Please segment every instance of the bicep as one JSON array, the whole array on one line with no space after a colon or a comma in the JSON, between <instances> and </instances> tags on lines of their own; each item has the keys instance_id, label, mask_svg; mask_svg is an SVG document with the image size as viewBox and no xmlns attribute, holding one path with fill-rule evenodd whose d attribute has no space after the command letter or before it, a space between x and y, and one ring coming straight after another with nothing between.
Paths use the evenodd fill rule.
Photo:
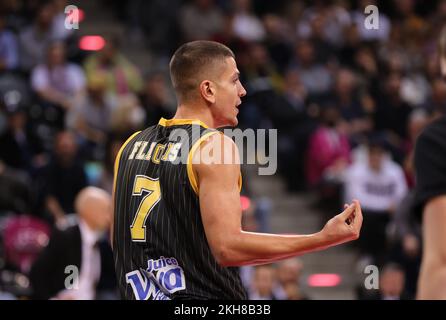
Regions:
<instances>
[{"instance_id":1,"label":"bicep","mask_svg":"<svg viewBox=\"0 0 446 320\"><path fill-rule=\"evenodd\" d=\"M215 168L204 174L199 179L200 182L199 195L200 206L203 224L208 241L211 247L218 247L225 242L224 238L230 235L241 231L241 212L240 197L238 181L238 175L235 168L230 168L231 165L218 165L220 169Z\"/></svg>"},{"instance_id":2,"label":"bicep","mask_svg":"<svg viewBox=\"0 0 446 320\"><path fill-rule=\"evenodd\" d=\"M240 165L236 163L232 163L224 164L224 161L210 164L201 164L195 165L199 185L198 192L201 213L203 224L208 242L213 250L220 248L226 241L226 237L232 234L238 234L241 230L241 215L240 192L239 181L240 183Z\"/></svg>"}]
</instances>

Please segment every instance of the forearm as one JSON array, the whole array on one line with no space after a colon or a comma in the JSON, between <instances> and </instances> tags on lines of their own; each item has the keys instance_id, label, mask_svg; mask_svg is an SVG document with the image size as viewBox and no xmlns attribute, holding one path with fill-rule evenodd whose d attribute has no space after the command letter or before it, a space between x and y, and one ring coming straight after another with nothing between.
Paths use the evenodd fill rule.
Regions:
<instances>
[{"instance_id":1,"label":"forearm","mask_svg":"<svg viewBox=\"0 0 446 320\"><path fill-rule=\"evenodd\" d=\"M446 196L439 196L428 201L423 211L423 254L419 280L417 298L420 299L446 299L446 248L445 244L446 238L446 233L443 231L446 224Z\"/></svg>"},{"instance_id":2,"label":"forearm","mask_svg":"<svg viewBox=\"0 0 446 320\"><path fill-rule=\"evenodd\" d=\"M65 98L60 94L54 90L47 88L48 89L39 90L38 93L42 99L43 99L50 102L58 104L62 104L64 102Z\"/></svg>"},{"instance_id":3,"label":"forearm","mask_svg":"<svg viewBox=\"0 0 446 320\"><path fill-rule=\"evenodd\" d=\"M238 234L227 235L226 239L217 255L220 264L227 266L237 266L268 263L295 256L324 249L330 246L329 240L320 232L308 235L281 235L258 233L240 231Z\"/></svg>"},{"instance_id":4,"label":"forearm","mask_svg":"<svg viewBox=\"0 0 446 320\"><path fill-rule=\"evenodd\" d=\"M444 264L432 262L423 262L421 269L420 274L418 285L417 300L430 300L434 299L439 300L446 300L446 265Z\"/></svg>"}]
</instances>

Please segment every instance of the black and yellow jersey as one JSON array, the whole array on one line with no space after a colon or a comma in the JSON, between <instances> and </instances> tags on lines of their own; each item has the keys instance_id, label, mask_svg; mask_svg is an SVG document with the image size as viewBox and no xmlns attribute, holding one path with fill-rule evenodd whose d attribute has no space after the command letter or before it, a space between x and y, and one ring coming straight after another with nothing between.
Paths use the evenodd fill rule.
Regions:
<instances>
[{"instance_id":1,"label":"black and yellow jersey","mask_svg":"<svg viewBox=\"0 0 446 320\"><path fill-rule=\"evenodd\" d=\"M212 254L206 238L200 211L197 180L192 169L191 157L200 144L213 134L222 134L218 131L208 128L198 120L170 119L161 119L158 124L132 135L124 144L118 154L115 165L113 245L115 266L121 295L125 299L246 299L246 294L239 276L238 268L223 267L219 265Z\"/></svg>"}]
</instances>

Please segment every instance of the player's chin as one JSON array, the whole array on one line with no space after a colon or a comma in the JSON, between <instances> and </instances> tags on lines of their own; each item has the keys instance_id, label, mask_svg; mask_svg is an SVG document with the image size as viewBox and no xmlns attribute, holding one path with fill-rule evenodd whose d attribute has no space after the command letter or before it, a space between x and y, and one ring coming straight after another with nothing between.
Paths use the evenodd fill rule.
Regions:
<instances>
[{"instance_id":1,"label":"player's chin","mask_svg":"<svg viewBox=\"0 0 446 320\"><path fill-rule=\"evenodd\" d=\"M238 125L238 120L237 115L233 115L235 116L231 119L230 120L230 126L233 126L234 127Z\"/></svg>"}]
</instances>

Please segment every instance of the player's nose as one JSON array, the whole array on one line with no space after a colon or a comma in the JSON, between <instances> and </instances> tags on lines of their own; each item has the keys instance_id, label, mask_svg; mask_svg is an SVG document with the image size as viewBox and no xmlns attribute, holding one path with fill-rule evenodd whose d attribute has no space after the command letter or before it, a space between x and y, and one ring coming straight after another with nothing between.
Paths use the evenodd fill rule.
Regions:
<instances>
[{"instance_id":1,"label":"player's nose","mask_svg":"<svg viewBox=\"0 0 446 320\"><path fill-rule=\"evenodd\" d=\"M246 96L247 93L244 87L242 87L244 86L240 84L239 97L243 97Z\"/></svg>"}]
</instances>

